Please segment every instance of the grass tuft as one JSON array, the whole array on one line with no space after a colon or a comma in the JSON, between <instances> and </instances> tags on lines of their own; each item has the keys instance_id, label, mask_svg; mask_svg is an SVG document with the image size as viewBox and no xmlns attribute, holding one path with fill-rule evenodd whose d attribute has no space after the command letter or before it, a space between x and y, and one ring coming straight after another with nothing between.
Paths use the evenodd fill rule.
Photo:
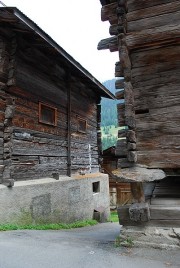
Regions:
<instances>
[{"instance_id":1,"label":"grass tuft","mask_svg":"<svg viewBox=\"0 0 180 268\"><path fill-rule=\"evenodd\" d=\"M122 247L120 246L132 248L134 245L133 239L130 237L123 238L119 236L117 238L116 236L115 243L115 247Z\"/></svg>"},{"instance_id":2,"label":"grass tuft","mask_svg":"<svg viewBox=\"0 0 180 268\"><path fill-rule=\"evenodd\" d=\"M82 221L77 221L73 223L68 224L60 223L55 224L51 224L35 225L36 224L28 225L22 225L8 224L0 225L0 231L20 230L26 230L24 229L31 230L55 230L66 229L79 228L87 226L92 226L97 224L98 222L95 220L86 220Z\"/></svg>"},{"instance_id":3,"label":"grass tuft","mask_svg":"<svg viewBox=\"0 0 180 268\"><path fill-rule=\"evenodd\" d=\"M117 211L111 211L110 216L110 221L113 222L119 222L119 220L118 216Z\"/></svg>"}]
</instances>

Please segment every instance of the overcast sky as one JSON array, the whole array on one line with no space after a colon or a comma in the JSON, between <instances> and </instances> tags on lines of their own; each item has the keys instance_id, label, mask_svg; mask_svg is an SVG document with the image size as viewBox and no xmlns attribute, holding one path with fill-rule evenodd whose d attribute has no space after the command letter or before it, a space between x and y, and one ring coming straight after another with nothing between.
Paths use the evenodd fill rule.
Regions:
<instances>
[{"instance_id":1,"label":"overcast sky","mask_svg":"<svg viewBox=\"0 0 180 268\"><path fill-rule=\"evenodd\" d=\"M8 6L14 6L20 9L20 10L37 24L48 34L76 60L96 78L101 82L114 78L115 62L118 61L118 55L115 51L113 53L108 50L98 51L97 46L98 42L102 39L109 37L109 22L102 22L100 17L101 5L99 0L56 0L15 0L2 0L2 2Z\"/></svg>"}]
</instances>

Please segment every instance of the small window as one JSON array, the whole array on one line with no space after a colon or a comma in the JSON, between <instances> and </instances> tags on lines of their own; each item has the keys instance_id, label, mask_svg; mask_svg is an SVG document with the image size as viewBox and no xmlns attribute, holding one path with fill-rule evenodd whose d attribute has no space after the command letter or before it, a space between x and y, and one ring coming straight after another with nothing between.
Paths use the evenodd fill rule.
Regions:
<instances>
[{"instance_id":1,"label":"small window","mask_svg":"<svg viewBox=\"0 0 180 268\"><path fill-rule=\"evenodd\" d=\"M92 182L92 187L93 193L99 193L100 191L100 182L98 181L93 183Z\"/></svg>"},{"instance_id":2,"label":"small window","mask_svg":"<svg viewBox=\"0 0 180 268\"><path fill-rule=\"evenodd\" d=\"M86 120L79 117L77 117L77 128L78 132L86 133L87 127L87 121Z\"/></svg>"},{"instance_id":3,"label":"small window","mask_svg":"<svg viewBox=\"0 0 180 268\"><path fill-rule=\"evenodd\" d=\"M46 124L53 125L53 126L57 126L57 109L51 106L41 103L39 103L39 122Z\"/></svg>"}]
</instances>

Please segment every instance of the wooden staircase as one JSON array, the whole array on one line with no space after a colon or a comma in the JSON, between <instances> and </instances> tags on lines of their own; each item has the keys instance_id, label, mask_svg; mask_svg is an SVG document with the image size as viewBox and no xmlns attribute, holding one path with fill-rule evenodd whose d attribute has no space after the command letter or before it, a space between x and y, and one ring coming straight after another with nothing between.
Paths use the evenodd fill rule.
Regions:
<instances>
[{"instance_id":1,"label":"wooden staircase","mask_svg":"<svg viewBox=\"0 0 180 268\"><path fill-rule=\"evenodd\" d=\"M178 177L168 177L168 178L161 181L157 182L153 191L152 196L150 200L150 206L151 222L152 220L155 224L162 225L170 225L178 227L180 227L180 178Z\"/></svg>"}]
</instances>

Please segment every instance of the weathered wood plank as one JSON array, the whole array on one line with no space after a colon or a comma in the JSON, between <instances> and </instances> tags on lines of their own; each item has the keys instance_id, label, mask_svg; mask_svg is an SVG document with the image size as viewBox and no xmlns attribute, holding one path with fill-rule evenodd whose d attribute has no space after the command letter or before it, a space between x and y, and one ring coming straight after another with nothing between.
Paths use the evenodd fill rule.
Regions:
<instances>
[{"instance_id":1,"label":"weathered wood plank","mask_svg":"<svg viewBox=\"0 0 180 268\"><path fill-rule=\"evenodd\" d=\"M115 98L119 100L124 99L124 90L119 90L120 91L116 91L115 95L117 97Z\"/></svg>"},{"instance_id":2,"label":"weathered wood plank","mask_svg":"<svg viewBox=\"0 0 180 268\"><path fill-rule=\"evenodd\" d=\"M180 220L180 207L176 206L172 207L173 206L167 207L169 206L162 207L164 206L159 206L151 205L150 208L151 219L154 220L169 220L167 219L171 218L171 220Z\"/></svg>"},{"instance_id":3,"label":"weathered wood plank","mask_svg":"<svg viewBox=\"0 0 180 268\"><path fill-rule=\"evenodd\" d=\"M117 142L115 149L115 155L121 157L126 157L127 155L127 144L126 139L122 138L124 139L118 139Z\"/></svg>"},{"instance_id":4,"label":"weathered wood plank","mask_svg":"<svg viewBox=\"0 0 180 268\"><path fill-rule=\"evenodd\" d=\"M118 51L118 41L117 36L115 36L101 40L98 44L98 45L97 49L100 50L108 49L112 52Z\"/></svg>"},{"instance_id":5,"label":"weathered wood plank","mask_svg":"<svg viewBox=\"0 0 180 268\"><path fill-rule=\"evenodd\" d=\"M122 45L119 51L120 63L123 67L125 69L131 70L131 61L130 59L128 50L126 46L124 45Z\"/></svg>"},{"instance_id":6,"label":"weathered wood plank","mask_svg":"<svg viewBox=\"0 0 180 268\"><path fill-rule=\"evenodd\" d=\"M118 3L116 2L108 5L103 6L101 9L101 19L102 21L106 21L110 19L108 18L112 16L112 15L116 15L116 10L118 6Z\"/></svg>"},{"instance_id":7,"label":"weathered wood plank","mask_svg":"<svg viewBox=\"0 0 180 268\"><path fill-rule=\"evenodd\" d=\"M168 4L166 3L176 2L176 1L178 2L179 0L157 0L153 1L141 0L128 0L128 11L131 12L135 10L136 10L152 7L159 5Z\"/></svg>"},{"instance_id":8,"label":"weathered wood plank","mask_svg":"<svg viewBox=\"0 0 180 268\"><path fill-rule=\"evenodd\" d=\"M127 137L127 141L129 142L136 143L137 139L136 141L136 132L132 130L127 130L126 137Z\"/></svg>"},{"instance_id":9,"label":"weathered wood plank","mask_svg":"<svg viewBox=\"0 0 180 268\"><path fill-rule=\"evenodd\" d=\"M120 62L116 62L115 65L115 77L125 77L123 78L127 81L130 81L131 79L131 69L129 68L124 68Z\"/></svg>"},{"instance_id":10,"label":"weathered wood plank","mask_svg":"<svg viewBox=\"0 0 180 268\"><path fill-rule=\"evenodd\" d=\"M151 151L147 150L148 151L137 151L138 164L141 164L149 166L152 168L174 168L180 168L179 157L179 153L174 153L170 150L155 150Z\"/></svg>"},{"instance_id":11,"label":"weathered wood plank","mask_svg":"<svg viewBox=\"0 0 180 268\"><path fill-rule=\"evenodd\" d=\"M166 130L172 133L176 127L177 131L179 131L180 128L179 123L179 110L180 108L177 104L176 106L161 108L162 109L155 108L157 109L151 109L149 115L148 113L136 116L136 121L137 131L155 130L159 130L159 133L166 133Z\"/></svg>"},{"instance_id":12,"label":"weathered wood plank","mask_svg":"<svg viewBox=\"0 0 180 268\"><path fill-rule=\"evenodd\" d=\"M173 132L172 135L163 135L162 133L160 134L157 130L156 135L158 136L155 136L147 137L145 132L143 136L137 135L137 149L138 151L145 150L151 151L156 150L168 150L166 149L172 150L172 152L176 153L180 152L180 134L178 135L173 135ZM157 135L159 134L159 136Z\"/></svg>"},{"instance_id":13,"label":"weathered wood plank","mask_svg":"<svg viewBox=\"0 0 180 268\"><path fill-rule=\"evenodd\" d=\"M118 22L118 24L114 24L110 26L109 31L110 35L117 35L121 33L124 33L125 34L127 30L127 24L125 19L124 18L124 23L122 23L122 24Z\"/></svg>"},{"instance_id":14,"label":"weathered wood plank","mask_svg":"<svg viewBox=\"0 0 180 268\"><path fill-rule=\"evenodd\" d=\"M118 105L117 103L118 118L119 127L120 126L124 126L125 124L125 104L123 103L119 103Z\"/></svg>"},{"instance_id":15,"label":"weathered wood plank","mask_svg":"<svg viewBox=\"0 0 180 268\"><path fill-rule=\"evenodd\" d=\"M178 106L179 102L179 88L180 84L170 84L172 83L160 86L159 87L154 85L154 86L149 87L139 88L134 91L134 100L135 110L138 110L148 108L148 113L153 114L157 111L153 109ZM169 113L172 114L172 113L169 109ZM173 107L173 110L175 113L176 109L175 111Z\"/></svg>"},{"instance_id":16,"label":"weathered wood plank","mask_svg":"<svg viewBox=\"0 0 180 268\"><path fill-rule=\"evenodd\" d=\"M178 69L174 70L174 69L162 72L155 72L151 70L152 74L148 75L150 74L145 75L141 73L139 73L139 76L133 76L131 81L133 85L134 88L137 88L149 86L151 87L159 85L159 86L162 85L173 83L172 84L178 83L179 85L180 81L180 70Z\"/></svg>"},{"instance_id":17,"label":"weathered wood plank","mask_svg":"<svg viewBox=\"0 0 180 268\"><path fill-rule=\"evenodd\" d=\"M124 15L126 13L127 9L127 2L126 0L122 0L118 2L114 2L110 4L106 5L101 8L101 20L104 21L110 20L113 16L114 17L118 15Z\"/></svg>"},{"instance_id":18,"label":"weathered wood plank","mask_svg":"<svg viewBox=\"0 0 180 268\"><path fill-rule=\"evenodd\" d=\"M127 24L127 29L121 29L122 32L126 30L128 33L133 32L137 32L141 31L145 29L149 29L157 27L162 27L162 26L166 27L168 25L173 25L171 24L177 25L179 21L180 13L179 11L175 12L171 13L173 14L165 14L151 17L141 19L130 21ZM112 33L117 34L118 34L118 28L117 26L112 27L112 25L110 28Z\"/></svg>"},{"instance_id":19,"label":"weathered wood plank","mask_svg":"<svg viewBox=\"0 0 180 268\"><path fill-rule=\"evenodd\" d=\"M12 166L12 178L19 181L19 180L23 180L36 179L46 177L52 177L52 174L55 173L55 172L60 174L61 175L66 175L67 173L67 167L66 163L65 165L60 164L58 167L56 164L48 164L50 165L44 164L41 164L33 166L27 165L21 165L17 166L15 165Z\"/></svg>"},{"instance_id":20,"label":"weathered wood plank","mask_svg":"<svg viewBox=\"0 0 180 268\"><path fill-rule=\"evenodd\" d=\"M173 62L179 62L180 60L180 47L176 45L171 46L163 47L146 51L139 51L137 52L135 51L131 53L132 67L133 68L137 68L149 66L149 72L151 72L151 68L157 68L156 65L162 63L162 64L166 64L166 63L170 64ZM156 72L158 71L160 70L156 70Z\"/></svg>"},{"instance_id":21,"label":"weathered wood plank","mask_svg":"<svg viewBox=\"0 0 180 268\"><path fill-rule=\"evenodd\" d=\"M134 11L130 12L129 11L127 15L127 19L128 23L130 21L139 20L143 18L146 18L153 17L168 13L172 13L180 10L180 5L179 1L171 1L171 2L159 5L155 5L150 7L145 8L142 6L143 7L139 10Z\"/></svg>"},{"instance_id":22,"label":"weathered wood plank","mask_svg":"<svg viewBox=\"0 0 180 268\"><path fill-rule=\"evenodd\" d=\"M131 83L132 82L125 82L124 85L124 95L126 107L129 105L133 105L134 107L134 96L133 87Z\"/></svg>"},{"instance_id":23,"label":"weathered wood plank","mask_svg":"<svg viewBox=\"0 0 180 268\"><path fill-rule=\"evenodd\" d=\"M165 28L164 26L153 29L151 29L143 30L139 32L135 32L127 34L126 38L126 42L129 49L135 49L143 47L156 46L160 45L160 46L172 44L178 42L180 35L180 25L178 24L176 25L169 25Z\"/></svg>"},{"instance_id":24,"label":"weathered wood plank","mask_svg":"<svg viewBox=\"0 0 180 268\"><path fill-rule=\"evenodd\" d=\"M124 81L126 80L122 79L117 79L115 82L115 88L118 89L124 89Z\"/></svg>"}]
</instances>

